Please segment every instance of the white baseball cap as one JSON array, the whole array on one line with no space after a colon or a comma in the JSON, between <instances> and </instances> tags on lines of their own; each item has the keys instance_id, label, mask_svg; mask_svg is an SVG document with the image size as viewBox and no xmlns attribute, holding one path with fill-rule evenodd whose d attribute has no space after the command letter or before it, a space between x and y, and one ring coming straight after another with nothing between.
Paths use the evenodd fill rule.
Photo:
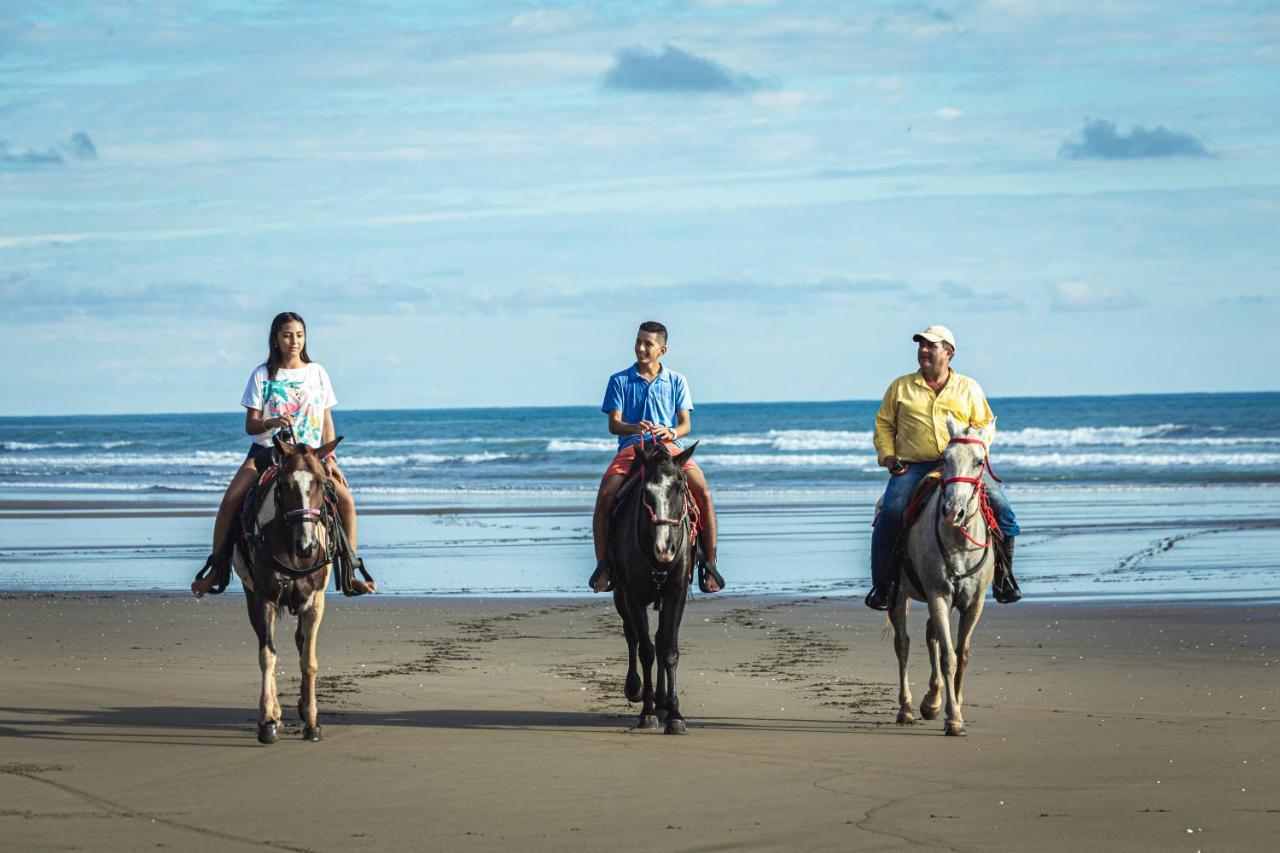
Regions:
<instances>
[{"instance_id":1,"label":"white baseball cap","mask_svg":"<svg viewBox=\"0 0 1280 853\"><path fill-rule=\"evenodd\" d=\"M950 345L953 350L957 347L954 335L948 327L937 324L929 326L924 330L913 335L912 340L916 342L925 341L933 343L944 342Z\"/></svg>"}]
</instances>

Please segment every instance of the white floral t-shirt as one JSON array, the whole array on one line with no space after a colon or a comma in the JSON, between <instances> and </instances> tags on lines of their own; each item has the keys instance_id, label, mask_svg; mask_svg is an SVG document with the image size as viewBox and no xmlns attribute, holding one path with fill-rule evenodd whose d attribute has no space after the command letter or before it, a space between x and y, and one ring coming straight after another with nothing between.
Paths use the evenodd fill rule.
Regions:
<instances>
[{"instance_id":1,"label":"white floral t-shirt","mask_svg":"<svg viewBox=\"0 0 1280 853\"><path fill-rule=\"evenodd\" d=\"M320 364L313 362L296 369L278 369L275 379L269 379L266 364L260 365L251 373L240 404L246 408L262 411L264 419L288 415L292 417L294 437L297 442L314 447L321 446L325 411L337 403L328 374ZM271 446L273 429L252 437L254 442L263 446Z\"/></svg>"}]
</instances>

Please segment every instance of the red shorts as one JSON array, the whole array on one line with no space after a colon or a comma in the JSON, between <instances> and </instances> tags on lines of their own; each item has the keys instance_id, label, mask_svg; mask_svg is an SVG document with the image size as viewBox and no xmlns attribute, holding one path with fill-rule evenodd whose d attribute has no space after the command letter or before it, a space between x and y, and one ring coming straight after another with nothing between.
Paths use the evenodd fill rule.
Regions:
<instances>
[{"instance_id":1,"label":"red shorts","mask_svg":"<svg viewBox=\"0 0 1280 853\"><path fill-rule=\"evenodd\" d=\"M604 476L617 475L625 476L630 472L639 442L633 442L620 450L606 470ZM684 451L672 440L663 444L664 447L673 457ZM700 470L699 466L691 458L683 465L683 471Z\"/></svg>"}]
</instances>

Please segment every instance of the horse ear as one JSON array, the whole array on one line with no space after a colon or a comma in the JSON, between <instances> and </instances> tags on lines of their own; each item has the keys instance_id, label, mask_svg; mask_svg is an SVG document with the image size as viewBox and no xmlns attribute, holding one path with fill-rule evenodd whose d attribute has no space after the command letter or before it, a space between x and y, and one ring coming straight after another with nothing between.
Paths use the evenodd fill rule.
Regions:
<instances>
[{"instance_id":1,"label":"horse ear","mask_svg":"<svg viewBox=\"0 0 1280 853\"><path fill-rule=\"evenodd\" d=\"M965 428L960 425L949 413L947 419L947 426L950 438L954 438L962 434Z\"/></svg>"},{"instance_id":2,"label":"horse ear","mask_svg":"<svg viewBox=\"0 0 1280 853\"><path fill-rule=\"evenodd\" d=\"M275 460L277 463L285 457L294 453L295 449L282 441L278 433L273 435L273 439L274 451L273 456L279 455Z\"/></svg>"},{"instance_id":3,"label":"horse ear","mask_svg":"<svg viewBox=\"0 0 1280 853\"><path fill-rule=\"evenodd\" d=\"M332 453L340 442L343 440L343 436L338 436L336 439L319 447L315 451L322 459Z\"/></svg>"},{"instance_id":4,"label":"horse ear","mask_svg":"<svg viewBox=\"0 0 1280 853\"><path fill-rule=\"evenodd\" d=\"M674 462L678 468L683 469L684 465L691 459L698 446L699 442L695 441L692 445L673 458Z\"/></svg>"},{"instance_id":5,"label":"horse ear","mask_svg":"<svg viewBox=\"0 0 1280 853\"><path fill-rule=\"evenodd\" d=\"M987 425L981 429L980 434L983 441L989 450L995 434L995 417L993 416L992 421Z\"/></svg>"}]
</instances>

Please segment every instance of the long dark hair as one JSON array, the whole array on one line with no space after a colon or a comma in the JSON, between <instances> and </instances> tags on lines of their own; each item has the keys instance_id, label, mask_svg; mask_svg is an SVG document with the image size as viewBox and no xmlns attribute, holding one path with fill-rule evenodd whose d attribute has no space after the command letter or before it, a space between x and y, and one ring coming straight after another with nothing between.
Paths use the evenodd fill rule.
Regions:
<instances>
[{"instance_id":1,"label":"long dark hair","mask_svg":"<svg viewBox=\"0 0 1280 853\"><path fill-rule=\"evenodd\" d=\"M268 379L274 379L282 361L282 356L277 343L277 335L282 326L287 323L296 321L302 325L305 336L306 330L306 323L298 313L285 311L276 315L272 322L269 334L269 348L268 357L265 363L268 369ZM300 354L301 361L305 363L311 363L306 347L306 341L304 336L304 345Z\"/></svg>"}]
</instances>

